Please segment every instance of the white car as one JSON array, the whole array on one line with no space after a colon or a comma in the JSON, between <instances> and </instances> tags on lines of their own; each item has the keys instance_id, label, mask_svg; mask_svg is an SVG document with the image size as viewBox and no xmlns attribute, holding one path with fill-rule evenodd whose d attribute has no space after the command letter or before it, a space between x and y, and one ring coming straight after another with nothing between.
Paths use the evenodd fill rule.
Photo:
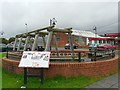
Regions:
<instances>
[{"instance_id":1,"label":"white car","mask_svg":"<svg viewBox=\"0 0 120 90\"><path fill-rule=\"evenodd\" d=\"M66 44L65 44L64 48L66 49L70 49L70 44L68 43ZM78 48L78 45L74 44L73 43L73 48L76 49Z\"/></svg>"}]
</instances>

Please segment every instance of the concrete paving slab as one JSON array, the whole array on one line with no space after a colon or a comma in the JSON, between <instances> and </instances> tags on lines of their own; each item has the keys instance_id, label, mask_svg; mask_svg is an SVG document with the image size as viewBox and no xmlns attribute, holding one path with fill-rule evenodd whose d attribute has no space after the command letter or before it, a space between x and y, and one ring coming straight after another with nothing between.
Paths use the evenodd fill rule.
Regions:
<instances>
[{"instance_id":1,"label":"concrete paving slab","mask_svg":"<svg viewBox=\"0 0 120 90\"><path fill-rule=\"evenodd\" d=\"M117 87L118 89L118 84L114 84L116 85L111 86L111 88L116 88Z\"/></svg>"},{"instance_id":2,"label":"concrete paving slab","mask_svg":"<svg viewBox=\"0 0 120 90\"><path fill-rule=\"evenodd\" d=\"M99 85L95 83L96 84L93 84L89 86L85 87L88 88L102 88L104 87L100 86Z\"/></svg>"},{"instance_id":3,"label":"concrete paving slab","mask_svg":"<svg viewBox=\"0 0 120 90\"><path fill-rule=\"evenodd\" d=\"M118 88L119 84L118 86L118 74L114 74L114 75L108 77L102 80L96 82L91 85L90 85L85 88Z\"/></svg>"}]
</instances>

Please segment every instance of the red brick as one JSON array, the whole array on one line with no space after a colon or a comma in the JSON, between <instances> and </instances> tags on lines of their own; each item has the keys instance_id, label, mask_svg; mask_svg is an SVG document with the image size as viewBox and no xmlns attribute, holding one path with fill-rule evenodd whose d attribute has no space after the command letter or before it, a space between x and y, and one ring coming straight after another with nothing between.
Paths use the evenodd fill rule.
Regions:
<instances>
[{"instance_id":1,"label":"red brick","mask_svg":"<svg viewBox=\"0 0 120 90\"><path fill-rule=\"evenodd\" d=\"M44 69L45 77L53 77L59 75L65 76L66 77L81 76L81 75L93 77L99 77L108 75L117 71L118 69L118 57L116 57L114 58L109 60L105 60L93 62L76 62L72 63L74 62L62 63L50 63L50 65L49 69ZM19 65L19 61L11 60L5 58L3 59L2 60L2 66L4 69L17 74L23 74L23 68L19 68L18 65ZM40 74L40 70L39 68L35 69L34 68L30 68L27 70L31 73L33 73Z\"/></svg>"}]
</instances>

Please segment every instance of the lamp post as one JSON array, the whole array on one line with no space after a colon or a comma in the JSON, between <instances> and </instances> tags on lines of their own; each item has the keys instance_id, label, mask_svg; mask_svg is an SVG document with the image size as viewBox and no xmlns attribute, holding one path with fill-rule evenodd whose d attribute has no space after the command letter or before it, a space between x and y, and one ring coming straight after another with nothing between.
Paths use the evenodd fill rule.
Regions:
<instances>
[{"instance_id":1,"label":"lamp post","mask_svg":"<svg viewBox=\"0 0 120 90\"><path fill-rule=\"evenodd\" d=\"M96 25L93 29L95 32L95 38L97 38L97 29ZM97 39L95 43L96 45L97 43Z\"/></svg>"},{"instance_id":2,"label":"lamp post","mask_svg":"<svg viewBox=\"0 0 120 90\"><path fill-rule=\"evenodd\" d=\"M96 51L97 47L97 39L95 42L95 47L94 51L95 49L94 54L94 61L96 61L96 55L97 49ZM97 28L95 26L93 29L95 32L95 38L97 38Z\"/></svg>"},{"instance_id":3,"label":"lamp post","mask_svg":"<svg viewBox=\"0 0 120 90\"><path fill-rule=\"evenodd\" d=\"M27 23L25 23L26 33L28 33L28 28Z\"/></svg>"},{"instance_id":4,"label":"lamp post","mask_svg":"<svg viewBox=\"0 0 120 90\"><path fill-rule=\"evenodd\" d=\"M57 21L54 17L53 19L50 19L50 26L53 26L51 25L55 26Z\"/></svg>"},{"instance_id":5,"label":"lamp post","mask_svg":"<svg viewBox=\"0 0 120 90\"><path fill-rule=\"evenodd\" d=\"M4 33L3 31L0 32L1 37L1 39Z\"/></svg>"}]
</instances>

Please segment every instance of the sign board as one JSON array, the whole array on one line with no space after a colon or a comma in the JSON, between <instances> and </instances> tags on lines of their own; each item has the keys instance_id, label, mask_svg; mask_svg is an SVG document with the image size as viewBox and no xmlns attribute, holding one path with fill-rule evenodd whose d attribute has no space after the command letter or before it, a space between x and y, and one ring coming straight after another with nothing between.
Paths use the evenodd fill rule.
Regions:
<instances>
[{"instance_id":1,"label":"sign board","mask_svg":"<svg viewBox=\"0 0 120 90\"><path fill-rule=\"evenodd\" d=\"M45 68L49 68L50 52L45 52L47 51L43 52L31 51L24 51L22 56L21 59L19 66L20 67L38 67Z\"/></svg>"}]
</instances>

